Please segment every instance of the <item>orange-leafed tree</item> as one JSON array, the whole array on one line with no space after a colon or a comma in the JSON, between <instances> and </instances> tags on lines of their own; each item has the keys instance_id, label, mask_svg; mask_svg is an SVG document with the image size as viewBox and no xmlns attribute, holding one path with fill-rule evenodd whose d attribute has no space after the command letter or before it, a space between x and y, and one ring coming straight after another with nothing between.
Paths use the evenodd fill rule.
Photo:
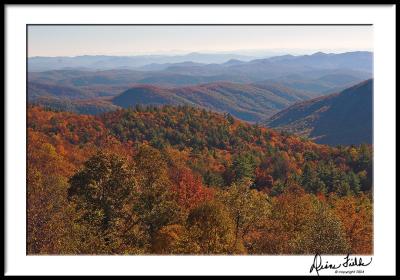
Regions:
<instances>
[{"instance_id":1,"label":"orange-leafed tree","mask_svg":"<svg viewBox=\"0 0 400 280\"><path fill-rule=\"evenodd\" d=\"M333 205L335 213L342 223L345 231L346 238L351 247L350 252L354 254L373 254L373 218L372 205L370 199L365 195L361 195L359 196L348 196L340 198L330 198L331 202Z\"/></svg>"}]
</instances>

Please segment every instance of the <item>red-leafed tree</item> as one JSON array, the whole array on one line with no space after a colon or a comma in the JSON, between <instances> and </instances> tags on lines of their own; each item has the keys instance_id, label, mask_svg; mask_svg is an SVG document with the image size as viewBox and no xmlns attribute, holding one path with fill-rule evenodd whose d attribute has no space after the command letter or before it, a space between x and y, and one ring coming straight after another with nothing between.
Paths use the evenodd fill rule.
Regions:
<instances>
[{"instance_id":1,"label":"red-leafed tree","mask_svg":"<svg viewBox=\"0 0 400 280\"><path fill-rule=\"evenodd\" d=\"M182 168L175 168L170 172L172 181L173 182L172 189L176 195L177 201L179 205L186 209L190 209L197 206L200 203L206 200L210 200L213 195L212 189L203 186L200 176L196 175L189 169L184 167Z\"/></svg>"}]
</instances>

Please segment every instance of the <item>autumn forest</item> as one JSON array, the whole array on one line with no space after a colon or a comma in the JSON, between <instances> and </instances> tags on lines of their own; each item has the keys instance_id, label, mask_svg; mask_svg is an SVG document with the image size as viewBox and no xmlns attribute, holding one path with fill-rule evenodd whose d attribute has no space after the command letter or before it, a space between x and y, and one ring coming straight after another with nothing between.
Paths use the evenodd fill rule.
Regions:
<instances>
[{"instance_id":1,"label":"autumn forest","mask_svg":"<svg viewBox=\"0 0 400 280\"><path fill-rule=\"evenodd\" d=\"M76 114L30 104L27 109L28 116L27 175L27 254L158 254L195 254L206 255L229 254L275 255L302 254L373 254L372 146L367 144L344 146L321 145L295 135L244 122L227 113L223 114L189 106L137 106L96 115Z\"/></svg>"},{"instance_id":2,"label":"autumn forest","mask_svg":"<svg viewBox=\"0 0 400 280\"><path fill-rule=\"evenodd\" d=\"M260 255L374 255L374 136L373 132L374 82L372 25L232 24L106 24L68 25L27 24L26 72L26 255L170 255Z\"/></svg>"}]
</instances>

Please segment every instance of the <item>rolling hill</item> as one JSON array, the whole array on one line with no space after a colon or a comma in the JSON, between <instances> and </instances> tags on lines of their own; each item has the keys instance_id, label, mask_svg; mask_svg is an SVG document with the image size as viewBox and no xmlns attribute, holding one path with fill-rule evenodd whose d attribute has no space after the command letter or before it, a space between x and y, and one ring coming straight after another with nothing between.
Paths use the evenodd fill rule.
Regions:
<instances>
[{"instance_id":1,"label":"rolling hill","mask_svg":"<svg viewBox=\"0 0 400 280\"><path fill-rule=\"evenodd\" d=\"M75 99L84 99L92 96L91 95L79 89L74 87L46 84L35 82L28 82L28 99L33 100L42 97L46 97L67 98L72 100Z\"/></svg>"},{"instance_id":2,"label":"rolling hill","mask_svg":"<svg viewBox=\"0 0 400 280\"><path fill-rule=\"evenodd\" d=\"M266 123L270 127L308 137L318 143L324 144L335 145L341 144L345 145L366 143L372 144L373 104L372 100L373 80L370 79L337 93L294 104L288 108L272 116Z\"/></svg>"},{"instance_id":3,"label":"rolling hill","mask_svg":"<svg viewBox=\"0 0 400 280\"><path fill-rule=\"evenodd\" d=\"M113 104L108 100L104 98L86 99L75 99L61 98L49 96L43 96L30 101L30 104L42 106L42 107L57 111L62 111L71 112L79 114L92 115L97 115L105 112L114 111L121 108Z\"/></svg>"},{"instance_id":4,"label":"rolling hill","mask_svg":"<svg viewBox=\"0 0 400 280\"><path fill-rule=\"evenodd\" d=\"M264 120L278 111L297 101L307 100L311 97L307 93L271 84L254 85L252 84L242 84L226 82L219 82L195 86L172 88L167 88L145 85L136 86L120 94L112 99L112 104L126 108L134 106L139 104L144 105L181 105L185 104L208 109L218 112L227 112L240 119L251 122L259 122Z\"/></svg>"}]
</instances>

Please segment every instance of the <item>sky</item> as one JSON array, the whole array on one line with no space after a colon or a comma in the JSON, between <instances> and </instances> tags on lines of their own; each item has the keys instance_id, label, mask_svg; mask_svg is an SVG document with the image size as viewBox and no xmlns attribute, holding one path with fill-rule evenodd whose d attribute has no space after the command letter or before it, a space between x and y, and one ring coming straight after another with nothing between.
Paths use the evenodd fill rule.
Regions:
<instances>
[{"instance_id":1,"label":"sky","mask_svg":"<svg viewBox=\"0 0 400 280\"><path fill-rule=\"evenodd\" d=\"M30 25L28 29L28 56L67 56L90 55L132 55L155 54L183 54L193 52L225 52L249 55L262 52L270 52L296 54L307 54L319 51L336 53L350 51L372 51L373 45L373 26L243 26L168 26L164 25L150 26L127 26L107 25L103 26L39 25Z\"/></svg>"}]
</instances>

